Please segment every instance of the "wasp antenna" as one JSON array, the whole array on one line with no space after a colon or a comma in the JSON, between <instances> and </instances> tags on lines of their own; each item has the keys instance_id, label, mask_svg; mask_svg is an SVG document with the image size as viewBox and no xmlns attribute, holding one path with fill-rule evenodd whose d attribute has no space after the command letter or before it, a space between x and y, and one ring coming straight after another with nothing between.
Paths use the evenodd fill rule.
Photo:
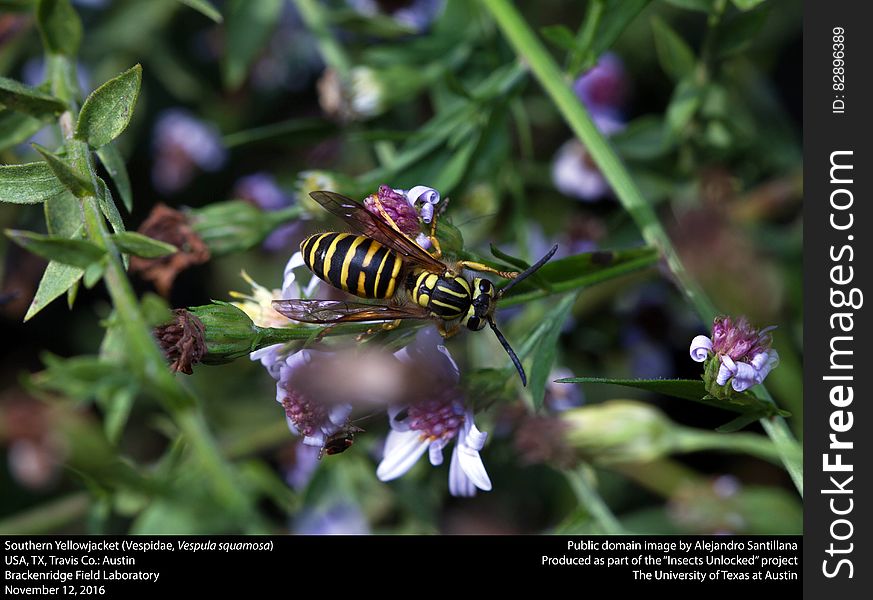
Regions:
<instances>
[{"instance_id":1,"label":"wasp antenna","mask_svg":"<svg viewBox=\"0 0 873 600\"><path fill-rule=\"evenodd\" d=\"M489 318L488 323L512 361L520 376L523 386L526 386L527 380L524 369L518 357L493 320Z\"/></svg>"},{"instance_id":2,"label":"wasp antenna","mask_svg":"<svg viewBox=\"0 0 873 600\"><path fill-rule=\"evenodd\" d=\"M557 244L552 247L550 251L539 260L513 279L504 287L498 292L498 298L503 296L508 290L528 277L542 267L554 255L558 248Z\"/></svg>"}]
</instances>

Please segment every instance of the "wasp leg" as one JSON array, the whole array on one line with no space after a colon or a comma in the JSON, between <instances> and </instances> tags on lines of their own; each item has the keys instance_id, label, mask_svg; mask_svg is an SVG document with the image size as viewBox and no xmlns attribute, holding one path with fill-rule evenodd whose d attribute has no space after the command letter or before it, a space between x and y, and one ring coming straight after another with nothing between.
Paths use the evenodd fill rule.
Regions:
<instances>
[{"instance_id":1,"label":"wasp leg","mask_svg":"<svg viewBox=\"0 0 873 600\"><path fill-rule=\"evenodd\" d=\"M380 326L376 328L369 328L367 331L356 336L356 341L360 342L370 336L382 331L390 331L395 329L401 325L402 321L399 319L393 321L384 323Z\"/></svg>"},{"instance_id":2,"label":"wasp leg","mask_svg":"<svg viewBox=\"0 0 873 600\"><path fill-rule=\"evenodd\" d=\"M450 328L446 329L445 322L440 322L436 325L441 336L445 339L452 337L458 333L461 328L461 324L457 323Z\"/></svg>"},{"instance_id":3,"label":"wasp leg","mask_svg":"<svg viewBox=\"0 0 873 600\"><path fill-rule=\"evenodd\" d=\"M321 329L312 339L312 343L320 343L327 334L334 328L339 324L335 323L326 326Z\"/></svg>"},{"instance_id":4,"label":"wasp leg","mask_svg":"<svg viewBox=\"0 0 873 600\"><path fill-rule=\"evenodd\" d=\"M442 252L440 243L436 236L438 214L434 213L431 223L430 230L428 237L433 249L430 253L434 258L439 259L442 257Z\"/></svg>"},{"instance_id":5,"label":"wasp leg","mask_svg":"<svg viewBox=\"0 0 873 600\"><path fill-rule=\"evenodd\" d=\"M520 274L515 271L501 271L480 263L471 261L462 260L458 262L458 267L472 270L482 272L492 273L507 279L514 279Z\"/></svg>"}]
</instances>

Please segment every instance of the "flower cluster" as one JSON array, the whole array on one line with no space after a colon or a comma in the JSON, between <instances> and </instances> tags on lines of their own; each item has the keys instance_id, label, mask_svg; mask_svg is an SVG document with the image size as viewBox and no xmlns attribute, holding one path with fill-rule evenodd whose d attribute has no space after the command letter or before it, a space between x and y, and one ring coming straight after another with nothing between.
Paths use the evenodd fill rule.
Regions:
<instances>
[{"instance_id":1,"label":"flower cluster","mask_svg":"<svg viewBox=\"0 0 873 600\"><path fill-rule=\"evenodd\" d=\"M357 382L356 388L367 387L370 395L381 396L372 403L387 405L391 430L386 440L383 457L377 469L377 476L384 482L403 476L426 452L433 466L443 464L443 449L455 442L449 469L449 491L455 496L473 496L477 489L488 491L492 486L480 455L488 435L474 425L474 417L459 386L460 371L435 328L427 327L419 331L413 342L386 359L414 374L419 385L409 387L406 397L401 398L383 385L373 386L362 380ZM348 427L355 403L345 400L342 394L328 394L312 383L323 381L333 362L342 361L341 351L302 350L290 351L284 344L274 344L251 353L250 358L261 363L276 382L276 399L282 408L291 433L302 437L304 445L322 447L329 437ZM407 235L423 241L419 221L430 222L441 195L431 187L416 186L409 190L400 190L384 185L364 201L367 209L390 219ZM296 323L274 311L270 303L275 299L311 298L319 279L312 277L308 286L301 287L294 271L303 265L302 255L298 251L290 259L285 270L282 290L269 290L243 275L252 286L251 294L232 293L239 300L235 305L246 313L258 327L295 327ZM359 356L357 365L369 369ZM390 365L375 366L371 368L390 369Z\"/></svg>"},{"instance_id":2,"label":"flower cluster","mask_svg":"<svg viewBox=\"0 0 873 600\"><path fill-rule=\"evenodd\" d=\"M628 85L622 61L613 54L604 54L596 65L577 79L573 87L577 96L589 111L596 126L604 135L611 136L623 130L626 125L621 110ZM610 191L610 186L594 163L585 147L575 138L563 144L559 149L553 162L552 171L552 179L557 189L565 195L587 202L596 201L606 196Z\"/></svg>"},{"instance_id":3,"label":"flower cluster","mask_svg":"<svg viewBox=\"0 0 873 600\"><path fill-rule=\"evenodd\" d=\"M425 223L432 223L435 211L435 206L440 202L440 195L438 191L430 187L419 185L408 190L394 189L386 185L381 185L377 193L369 196L364 200L364 205L368 211L394 223L404 234L413 239L424 248L429 248L430 242L427 236L423 234L419 223L419 219Z\"/></svg>"},{"instance_id":4,"label":"flower cluster","mask_svg":"<svg viewBox=\"0 0 873 600\"><path fill-rule=\"evenodd\" d=\"M693 339L690 348L690 355L696 362L707 362L706 372L704 376L709 390L713 391L713 385L723 388L729 383L734 391L742 392L763 381L779 361L778 353L771 348L772 340L770 333L775 327L771 326L760 330L755 329L743 316L737 319L725 316L721 316L714 319L711 338L700 334Z\"/></svg>"}]
</instances>

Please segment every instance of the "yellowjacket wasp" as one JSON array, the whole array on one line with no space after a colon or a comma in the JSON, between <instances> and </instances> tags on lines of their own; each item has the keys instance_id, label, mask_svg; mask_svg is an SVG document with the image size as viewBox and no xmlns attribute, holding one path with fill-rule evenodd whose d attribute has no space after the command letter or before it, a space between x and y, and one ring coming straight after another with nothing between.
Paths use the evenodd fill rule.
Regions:
<instances>
[{"instance_id":1,"label":"yellowjacket wasp","mask_svg":"<svg viewBox=\"0 0 873 600\"><path fill-rule=\"evenodd\" d=\"M557 250L557 244L541 259L521 273L498 271L480 263L461 261L451 264L442 261L440 246L435 237L436 219L432 220L430 237L436 254L431 254L400 231L387 215L376 215L357 202L334 192L316 190L309 195L324 208L347 223L356 233L329 232L312 235L300 243L304 263L319 278L337 288L361 298L387 300L387 304L372 304L342 301L305 299L275 300L272 305L278 312L296 321L323 324L382 320L429 319L436 321L441 335L447 338L457 333L462 325L473 331L481 330L488 324L512 360L525 386L527 379L519 359L492 319L497 302L508 290L543 266ZM490 280L478 276L469 280L460 274L462 268L493 273L512 280L498 292Z\"/></svg>"}]
</instances>

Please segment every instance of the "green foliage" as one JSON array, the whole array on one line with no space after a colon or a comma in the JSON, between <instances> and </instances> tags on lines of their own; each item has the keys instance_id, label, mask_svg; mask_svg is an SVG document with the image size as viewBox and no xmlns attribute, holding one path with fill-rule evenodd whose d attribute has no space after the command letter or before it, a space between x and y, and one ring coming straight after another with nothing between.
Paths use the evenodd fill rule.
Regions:
<instances>
[{"instance_id":1,"label":"green foliage","mask_svg":"<svg viewBox=\"0 0 873 600\"><path fill-rule=\"evenodd\" d=\"M221 13L213 5L209 0L177 0L180 2L192 8L217 23L221 23L223 20Z\"/></svg>"},{"instance_id":2,"label":"green foliage","mask_svg":"<svg viewBox=\"0 0 873 600\"><path fill-rule=\"evenodd\" d=\"M665 73L678 82L692 75L695 65L695 57L693 51L683 39L663 20L659 18L652 18L652 24L656 51L661 65Z\"/></svg>"},{"instance_id":3,"label":"green foliage","mask_svg":"<svg viewBox=\"0 0 873 600\"><path fill-rule=\"evenodd\" d=\"M57 178L47 163L41 162L16 165L0 165L0 201L18 204L31 204L40 203L64 191L65 187Z\"/></svg>"},{"instance_id":4,"label":"green foliage","mask_svg":"<svg viewBox=\"0 0 873 600\"><path fill-rule=\"evenodd\" d=\"M0 108L4 107L13 110L32 116L37 117L56 115L64 111L66 107L64 102L50 95L6 77L0 77Z\"/></svg>"},{"instance_id":5,"label":"green foliage","mask_svg":"<svg viewBox=\"0 0 873 600\"><path fill-rule=\"evenodd\" d=\"M130 122L139 93L142 77L142 67L138 64L129 70L106 82L91 93L85 101L80 112L75 131L75 138L86 142L93 148L99 148L109 143L121 134Z\"/></svg>"},{"instance_id":6,"label":"green foliage","mask_svg":"<svg viewBox=\"0 0 873 600\"><path fill-rule=\"evenodd\" d=\"M263 47L274 27L283 5L282 0L261 0L255 4L244 0L229 0L227 8L226 41L228 49L223 66L223 74L226 87L234 89L242 85L251 64Z\"/></svg>"},{"instance_id":7,"label":"green foliage","mask_svg":"<svg viewBox=\"0 0 873 600\"><path fill-rule=\"evenodd\" d=\"M133 199L131 185L124 159L114 145L110 143L102 146L97 149L97 154L102 164L109 174L117 189L124 205L128 212L132 211L133 207Z\"/></svg>"},{"instance_id":8,"label":"green foliage","mask_svg":"<svg viewBox=\"0 0 873 600\"><path fill-rule=\"evenodd\" d=\"M144 235L134 232L119 232L112 236L113 241L121 251L129 254L146 258L156 258L174 253L178 251L176 247L170 244L150 238Z\"/></svg>"},{"instance_id":9,"label":"green foliage","mask_svg":"<svg viewBox=\"0 0 873 600\"><path fill-rule=\"evenodd\" d=\"M6 230L6 235L17 244L33 253L44 257L50 260L84 269L102 258L105 252L102 248L86 240L47 236L24 231Z\"/></svg>"},{"instance_id":10,"label":"green foliage","mask_svg":"<svg viewBox=\"0 0 873 600\"><path fill-rule=\"evenodd\" d=\"M51 171L57 179L65 187L73 194L78 197L93 196L95 191L90 181L77 172L74 168L61 158L48 150L37 144L33 144L34 149L41 155Z\"/></svg>"},{"instance_id":11,"label":"green foliage","mask_svg":"<svg viewBox=\"0 0 873 600\"><path fill-rule=\"evenodd\" d=\"M535 410L539 410L543 404L548 377L551 372L558 354L559 337L574 303L577 298L577 294L569 294L557 304L554 310L550 312L534 350L529 382L532 401Z\"/></svg>"},{"instance_id":12,"label":"green foliage","mask_svg":"<svg viewBox=\"0 0 873 600\"><path fill-rule=\"evenodd\" d=\"M37 25L40 31L45 48L49 52L72 57L78 53L83 33L81 21L69 0L39 0L37 7Z\"/></svg>"},{"instance_id":13,"label":"green foliage","mask_svg":"<svg viewBox=\"0 0 873 600\"><path fill-rule=\"evenodd\" d=\"M1 152L25 141L44 127L44 122L39 119L17 112L9 110L0 110L0 152Z\"/></svg>"},{"instance_id":14,"label":"green foliage","mask_svg":"<svg viewBox=\"0 0 873 600\"><path fill-rule=\"evenodd\" d=\"M643 379L613 379L593 377L575 377L556 380L560 383L597 383L617 385L635 388L701 403L735 412L743 413L744 417L748 417L746 424L758 419L773 416L790 416L789 412L778 408L771 403L760 399L750 392L733 392L722 397L718 398L708 393L702 380L662 379L647 380Z\"/></svg>"}]
</instances>

